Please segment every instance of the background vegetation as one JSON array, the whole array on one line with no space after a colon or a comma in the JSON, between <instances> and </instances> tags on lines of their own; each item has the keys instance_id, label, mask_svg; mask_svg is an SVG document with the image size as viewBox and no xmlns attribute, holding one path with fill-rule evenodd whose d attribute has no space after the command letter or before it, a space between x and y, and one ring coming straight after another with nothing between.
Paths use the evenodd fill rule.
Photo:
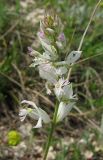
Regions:
<instances>
[{"instance_id":1,"label":"background vegetation","mask_svg":"<svg viewBox=\"0 0 103 160\"><path fill-rule=\"evenodd\" d=\"M32 100L46 108L46 109L50 114L52 112L55 101L53 95L48 97L47 96L44 89L45 81L41 80L38 75L38 71L28 67L31 62L31 59L28 54L27 47L31 46L41 52L41 47L37 39L37 33L39 26L39 20L42 18L45 11L52 10L59 15L64 26L64 32L66 36L68 44L67 49L67 53L78 48L79 43L88 22L91 14L98 0L37 0L24 0L26 1L18 0L8 0L10 1L0 0L0 159L21 159L25 160L29 158L30 160L35 159L42 159L43 148L41 146L45 140L50 127L38 130L31 130L30 120L28 120L23 124L20 123L18 113L20 105L20 100L25 99ZM96 160L103 159L103 124L102 120L103 102L103 20L103 3L102 1L97 11L85 38L82 48L83 53L81 59L74 68L70 80L75 83L74 87L76 92L78 93L78 101L77 105L79 109L79 112L73 110L61 125L57 128L55 135L56 139L52 142L52 146L50 152L49 159L62 160ZM15 131L12 136L11 130ZM22 154L20 151L22 147ZM14 141L12 142L12 137ZM61 56L65 56L65 54Z\"/></svg>"}]
</instances>

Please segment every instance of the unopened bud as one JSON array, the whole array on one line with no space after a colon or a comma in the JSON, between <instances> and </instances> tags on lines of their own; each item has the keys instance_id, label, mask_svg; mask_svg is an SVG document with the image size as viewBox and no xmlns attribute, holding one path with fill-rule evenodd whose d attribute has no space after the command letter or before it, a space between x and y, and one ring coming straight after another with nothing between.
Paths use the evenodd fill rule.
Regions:
<instances>
[{"instance_id":1,"label":"unopened bud","mask_svg":"<svg viewBox=\"0 0 103 160\"><path fill-rule=\"evenodd\" d=\"M39 31L41 32L38 32L39 37L43 39L45 35L43 31Z\"/></svg>"},{"instance_id":2,"label":"unopened bud","mask_svg":"<svg viewBox=\"0 0 103 160\"><path fill-rule=\"evenodd\" d=\"M55 33L54 32L54 30L50 28L45 29L51 34Z\"/></svg>"},{"instance_id":3,"label":"unopened bud","mask_svg":"<svg viewBox=\"0 0 103 160\"><path fill-rule=\"evenodd\" d=\"M65 37L64 33L60 33L59 37L58 35L58 40L64 42L65 41Z\"/></svg>"}]
</instances>

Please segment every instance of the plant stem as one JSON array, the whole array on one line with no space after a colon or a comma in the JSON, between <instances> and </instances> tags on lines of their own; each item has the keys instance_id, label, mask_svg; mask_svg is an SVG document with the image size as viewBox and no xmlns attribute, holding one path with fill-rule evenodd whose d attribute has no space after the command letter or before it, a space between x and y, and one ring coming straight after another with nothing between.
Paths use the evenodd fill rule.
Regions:
<instances>
[{"instance_id":1,"label":"plant stem","mask_svg":"<svg viewBox=\"0 0 103 160\"><path fill-rule=\"evenodd\" d=\"M56 104L55 109L54 115L53 116L53 120L51 124L51 127L50 131L47 142L46 146L43 160L46 160L48 153L51 143L53 135L54 129L55 131L56 123L57 116L58 108L58 104Z\"/></svg>"}]
</instances>

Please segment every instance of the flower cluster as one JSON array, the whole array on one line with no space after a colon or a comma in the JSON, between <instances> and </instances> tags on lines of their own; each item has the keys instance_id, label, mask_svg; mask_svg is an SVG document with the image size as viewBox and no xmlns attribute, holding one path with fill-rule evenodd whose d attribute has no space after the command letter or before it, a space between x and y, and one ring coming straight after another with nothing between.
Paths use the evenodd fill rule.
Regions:
<instances>
[{"instance_id":1,"label":"flower cluster","mask_svg":"<svg viewBox=\"0 0 103 160\"><path fill-rule=\"evenodd\" d=\"M59 53L62 52L66 45L66 39L64 34L62 31L61 23L58 17L56 16L46 15L42 21L40 23L40 29L37 35L41 44L43 49L43 53L42 54L35 50L30 47L28 47L29 53L33 58L33 63L29 66L34 67L38 67L40 77L46 80L46 85L47 94L51 94L52 92L53 91L57 98L59 102L59 105L57 115L57 122L58 122L64 119L68 114L73 107L77 98L73 93L72 84L68 81L67 76L68 69L79 59L81 55L81 51L73 51L63 60L61 60L61 57ZM26 103L33 106L35 108L33 109L28 108L26 109L22 109L20 112L20 116L22 121L24 120L27 114L31 117L35 119L38 119L37 125L34 127L41 127L42 125L42 121L45 123L50 122L50 119L46 112L36 106L33 102L28 101L24 101L21 103Z\"/></svg>"}]
</instances>

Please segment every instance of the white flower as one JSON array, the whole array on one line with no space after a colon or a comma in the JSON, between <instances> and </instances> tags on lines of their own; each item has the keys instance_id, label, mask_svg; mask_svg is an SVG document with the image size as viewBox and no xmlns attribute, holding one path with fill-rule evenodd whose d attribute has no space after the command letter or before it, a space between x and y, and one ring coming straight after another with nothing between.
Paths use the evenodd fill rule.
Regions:
<instances>
[{"instance_id":1,"label":"white flower","mask_svg":"<svg viewBox=\"0 0 103 160\"><path fill-rule=\"evenodd\" d=\"M68 101L71 100L77 99L75 94L74 96L73 94L72 84L69 83L71 82L67 82L69 81L62 78L58 79L60 80L55 84L54 92L57 97L59 101L62 100Z\"/></svg>"},{"instance_id":2,"label":"white flower","mask_svg":"<svg viewBox=\"0 0 103 160\"><path fill-rule=\"evenodd\" d=\"M60 102L57 115L57 122L61 121L66 117L73 107L75 103L76 102L71 102L67 104L63 102Z\"/></svg>"},{"instance_id":3,"label":"white flower","mask_svg":"<svg viewBox=\"0 0 103 160\"><path fill-rule=\"evenodd\" d=\"M26 109L21 109L19 113L20 118L21 122L22 120L23 122L26 117L28 113L28 110Z\"/></svg>"},{"instance_id":4,"label":"white flower","mask_svg":"<svg viewBox=\"0 0 103 160\"><path fill-rule=\"evenodd\" d=\"M63 94L63 86L68 84L68 81L66 81L62 78L61 77L57 83L55 83L55 85L54 92L58 99L60 100Z\"/></svg>"},{"instance_id":5,"label":"white flower","mask_svg":"<svg viewBox=\"0 0 103 160\"><path fill-rule=\"evenodd\" d=\"M83 51L72 51L67 57L66 61L68 65L70 65L77 61L80 57L82 52Z\"/></svg>"},{"instance_id":6,"label":"white flower","mask_svg":"<svg viewBox=\"0 0 103 160\"><path fill-rule=\"evenodd\" d=\"M54 67L49 63L45 63L43 64L42 64L38 66L39 70L40 77L47 80L48 82L52 83L56 83L58 78L58 75L57 75L55 67Z\"/></svg>"},{"instance_id":7,"label":"white flower","mask_svg":"<svg viewBox=\"0 0 103 160\"><path fill-rule=\"evenodd\" d=\"M29 108L23 109L21 109L19 114L20 118L21 121L25 121L23 120L25 119L27 115L32 118L36 120L38 120L36 126L32 127L34 128L38 128L42 127L42 121L45 123L49 123L50 121L49 115L43 110L41 108L37 107L35 103L31 101L24 100L20 103L29 105L33 107L33 109L28 107Z\"/></svg>"},{"instance_id":8,"label":"white flower","mask_svg":"<svg viewBox=\"0 0 103 160\"><path fill-rule=\"evenodd\" d=\"M73 92L72 85L70 82L70 84L64 85L63 90L63 97L62 98L66 100L77 100L77 96L74 94L73 96Z\"/></svg>"}]
</instances>

